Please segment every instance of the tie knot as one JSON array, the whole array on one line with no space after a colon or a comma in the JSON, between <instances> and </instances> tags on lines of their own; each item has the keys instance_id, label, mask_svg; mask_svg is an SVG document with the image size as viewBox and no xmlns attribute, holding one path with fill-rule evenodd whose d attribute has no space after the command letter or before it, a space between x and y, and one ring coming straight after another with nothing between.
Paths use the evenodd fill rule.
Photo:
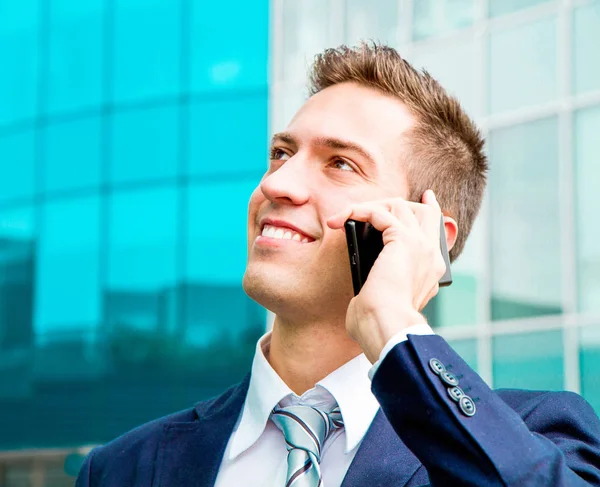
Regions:
<instances>
[{"instance_id":1,"label":"tie knot","mask_svg":"<svg viewBox=\"0 0 600 487\"><path fill-rule=\"evenodd\" d=\"M322 446L327 438L335 429L343 427L343 422L340 410L338 406L329 412L325 412L310 406L290 406L282 408L275 407L271 414L271 420L283 433L287 444L288 450L297 449L301 449L313 455L320 464Z\"/></svg>"}]
</instances>

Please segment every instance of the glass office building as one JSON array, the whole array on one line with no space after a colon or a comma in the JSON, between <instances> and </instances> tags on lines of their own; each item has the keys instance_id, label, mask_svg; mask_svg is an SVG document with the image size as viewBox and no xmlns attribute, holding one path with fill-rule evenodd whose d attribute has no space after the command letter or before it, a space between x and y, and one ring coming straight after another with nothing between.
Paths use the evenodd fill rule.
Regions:
<instances>
[{"instance_id":1,"label":"glass office building","mask_svg":"<svg viewBox=\"0 0 600 487\"><path fill-rule=\"evenodd\" d=\"M373 38L392 45L417 66L426 68L459 98L487 135L491 171L486 201L462 257L454 265L454 285L442 291L426 311L434 325L492 386L580 391L600 412L600 232L597 228L600 182L600 69L596 53L600 40L600 0L271 0L207 2L196 0L21 0L0 2L0 289L0 487L70 485L81 458L65 456L109 440L140 423L188 406L235 383L249 367L256 340L268 325L268 316L245 296L240 285L246 258L246 202L266 167L268 133L282 129L306 97L306 72L314 54L327 47Z\"/></svg>"},{"instance_id":2,"label":"glass office building","mask_svg":"<svg viewBox=\"0 0 600 487\"><path fill-rule=\"evenodd\" d=\"M240 285L246 258L246 212L248 197L262 176L267 158L269 5L267 1L204 2L188 0L0 0L0 313L0 486L73 485L63 472L64 452L105 442L143 422L188 407L240 380L250 367L256 340L265 331L266 313L246 297Z\"/></svg>"},{"instance_id":3,"label":"glass office building","mask_svg":"<svg viewBox=\"0 0 600 487\"><path fill-rule=\"evenodd\" d=\"M490 167L489 188L483 208L464 252L454 265L454 285L441 291L427 311L432 323L493 387L523 387L535 389L567 389L581 393L600 412L600 227L597 222L600 211L600 68L597 52L600 41L600 0L343 0L293 2L275 0L272 51L274 58L271 113L274 131L284 126L306 96L305 74L307 61L324 48L371 38L394 46L417 67L425 68L463 102L464 109L477 120L486 136Z\"/></svg>"}]
</instances>

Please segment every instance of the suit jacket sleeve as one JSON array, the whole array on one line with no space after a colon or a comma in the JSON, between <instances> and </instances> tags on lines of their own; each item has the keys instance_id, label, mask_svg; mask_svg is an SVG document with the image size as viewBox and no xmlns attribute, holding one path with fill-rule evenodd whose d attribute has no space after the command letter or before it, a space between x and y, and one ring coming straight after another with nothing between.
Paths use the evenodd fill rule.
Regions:
<instances>
[{"instance_id":1,"label":"suit jacket sleeve","mask_svg":"<svg viewBox=\"0 0 600 487\"><path fill-rule=\"evenodd\" d=\"M538 393L522 391L499 393L492 391L441 337L409 335L408 340L395 346L383 360L373 378L372 389L394 430L425 466L433 486L570 487L600 485L600 422L590 405L575 393L555 392ZM443 381L430 365L431 359L437 359L458 379L460 388L475 401L475 413L471 416L466 415L460 405L449 393L451 386Z\"/></svg>"},{"instance_id":2,"label":"suit jacket sleeve","mask_svg":"<svg viewBox=\"0 0 600 487\"><path fill-rule=\"evenodd\" d=\"M93 485L91 479L91 464L94 452L93 449L86 457L79 472L76 482L75 487L92 487Z\"/></svg>"}]
</instances>

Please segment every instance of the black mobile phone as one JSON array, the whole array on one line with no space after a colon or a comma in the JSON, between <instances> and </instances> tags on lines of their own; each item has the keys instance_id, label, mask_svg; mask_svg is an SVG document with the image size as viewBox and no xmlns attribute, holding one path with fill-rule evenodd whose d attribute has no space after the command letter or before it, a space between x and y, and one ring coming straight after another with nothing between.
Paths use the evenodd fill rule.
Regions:
<instances>
[{"instance_id":1,"label":"black mobile phone","mask_svg":"<svg viewBox=\"0 0 600 487\"><path fill-rule=\"evenodd\" d=\"M383 247L382 233L377 230L369 223L361 222L353 220L346 220L345 225L346 237L354 290L354 295L357 295L365 282L371 269ZM442 215L440 226L440 247L446 266L446 270L439 282L440 287L449 286L452 282L452 278L449 253L447 247L445 235L444 221Z\"/></svg>"}]
</instances>

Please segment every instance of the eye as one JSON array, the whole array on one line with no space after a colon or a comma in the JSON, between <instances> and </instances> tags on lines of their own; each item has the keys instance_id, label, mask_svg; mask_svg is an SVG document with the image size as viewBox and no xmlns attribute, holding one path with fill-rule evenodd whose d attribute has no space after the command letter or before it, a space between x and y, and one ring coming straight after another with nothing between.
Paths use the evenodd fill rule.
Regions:
<instances>
[{"instance_id":1,"label":"eye","mask_svg":"<svg viewBox=\"0 0 600 487\"><path fill-rule=\"evenodd\" d=\"M291 157L286 152L281 149L273 147L270 151L270 159L273 160L280 160L284 161L289 159Z\"/></svg>"},{"instance_id":2,"label":"eye","mask_svg":"<svg viewBox=\"0 0 600 487\"><path fill-rule=\"evenodd\" d=\"M334 159L332 162L332 166L342 171L350 171L354 172L353 168L349 163L342 159Z\"/></svg>"}]
</instances>

